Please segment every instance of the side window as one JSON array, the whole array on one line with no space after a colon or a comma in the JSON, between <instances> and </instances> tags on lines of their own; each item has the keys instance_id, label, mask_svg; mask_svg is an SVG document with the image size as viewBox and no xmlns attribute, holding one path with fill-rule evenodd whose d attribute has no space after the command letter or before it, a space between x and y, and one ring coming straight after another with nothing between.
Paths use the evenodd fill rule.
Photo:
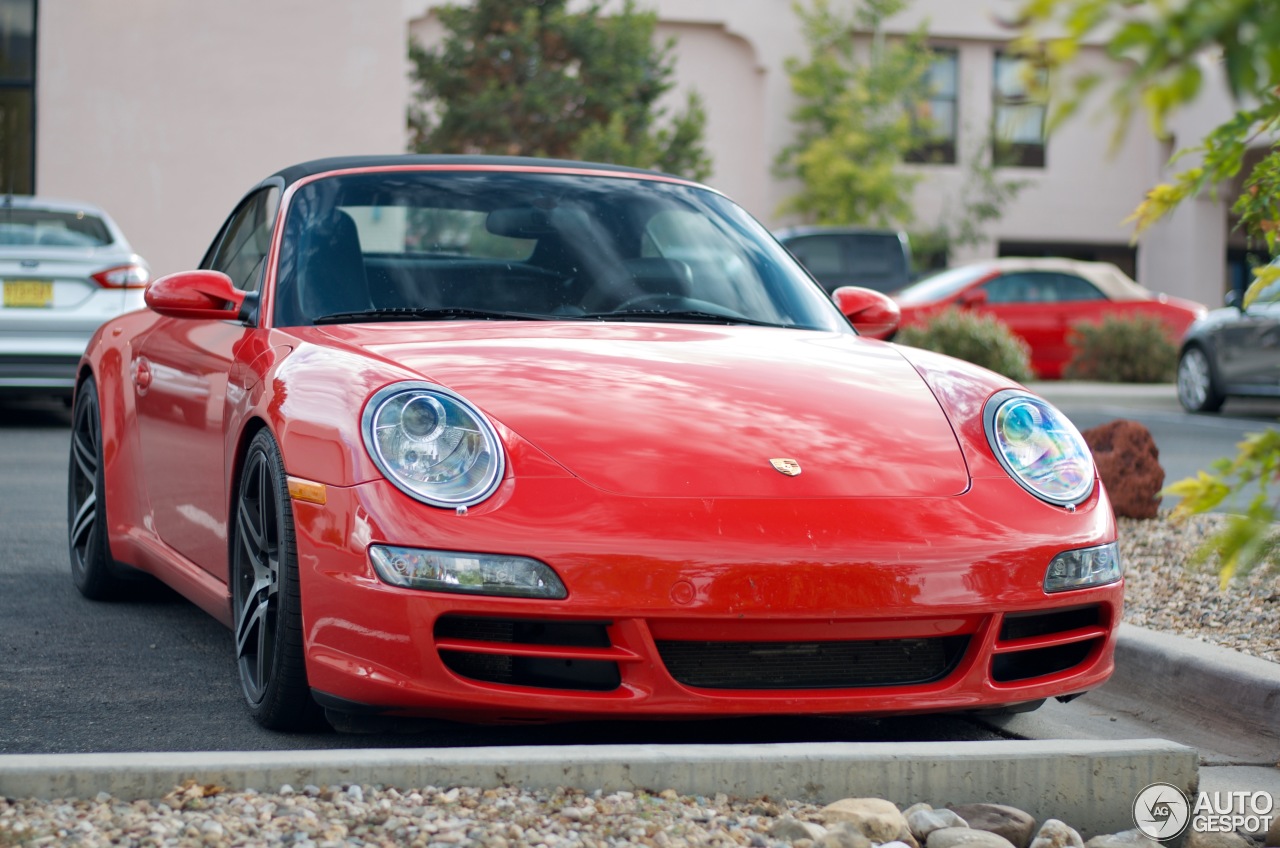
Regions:
<instances>
[{"instance_id":1,"label":"side window","mask_svg":"<svg viewBox=\"0 0 1280 848\"><path fill-rule=\"evenodd\" d=\"M280 199L279 189L273 186L262 190L247 199L233 215L224 228L222 237L207 265L208 268L226 273L237 287L246 291L257 291L260 285Z\"/></svg>"},{"instance_id":2,"label":"side window","mask_svg":"<svg viewBox=\"0 0 1280 848\"><path fill-rule=\"evenodd\" d=\"M1039 287L1034 279L1042 275L1015 272L1001 275L981 286L987 293L989 304L1008 304L1040 301Z\"/></svg>"},{"instance_id":3,"label":"side window","mask_svg":"<svg viewBox=\"0 0 1280 848\"><path fill-rule=\"evenodd\" d=\"M1077 301L1106 299L1094 284L1083 278L1068 274L1055 274L1054 278L1055 290L1055 301Z\"/></svg>"},{"instance_id":4,"label":"side window","mask_svg":"<svg viewBox=\"0 0 1280 848\"><path fill-rule=\"evenodd\" d=\"M1103 295L1086 280L1072 275L1049 272L1025 271L1004 274L983 285L990 303L1014 304L1019 303L1051 303L1068 300L1098 299Z\"/></svg>"}]
</instances>

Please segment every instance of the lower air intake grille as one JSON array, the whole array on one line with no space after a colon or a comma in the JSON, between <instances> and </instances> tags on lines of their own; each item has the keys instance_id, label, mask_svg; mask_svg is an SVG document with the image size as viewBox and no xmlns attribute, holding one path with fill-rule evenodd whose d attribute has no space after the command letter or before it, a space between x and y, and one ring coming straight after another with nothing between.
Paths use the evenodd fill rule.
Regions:
<instances>
[{"instance_id":1,"label":"lower air intake grille","mask_svg":"<svg viewBox=\"0 0 1280 848\"><path fill-rule=\"evenodd\" d=\"M608 622L571 622L460 616L446 616L437 621L434 632L437 641L444 643L439 651L442 662L455 673L474 680L505 685L571 690L606 691L617 689L621 682L618 664L610 660L583 659L572 656L574 648L609 648ZM468 650L466 643L482 643L488 646L540 646L537 655L525 655L518 652Z\"/></svg>"},{"instance_id":2,"label":"lower air intake grille","mask_svg":"<svg viewBox=\"0 0 1280 848\"><path fill-rule=\"evenodd\" d=\"M968 643L967 635L941 638L818 642L709 642L661 641L656 644L664 664L677 682L694 687L716 689L805 689L895 686L933 682L946 676L958 663Z\"/></svg>"}]
</instances>

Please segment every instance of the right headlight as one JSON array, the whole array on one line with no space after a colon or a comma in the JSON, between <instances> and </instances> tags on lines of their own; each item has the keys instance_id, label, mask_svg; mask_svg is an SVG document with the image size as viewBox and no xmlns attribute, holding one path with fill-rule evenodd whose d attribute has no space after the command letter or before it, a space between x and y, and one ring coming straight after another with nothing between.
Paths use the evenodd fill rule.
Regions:
<instances>
[{"instance_id":1,"label":"right headlight","mask_svg":"<svg viewBox=\"0 0 1280 848\"><path fill-rule=\"evenodd\" d=\"M459 507L474 505L489 497L498 487L504 472L504 453L496 431L481 412L458 395L434 384L405 382L385 387L371 397L362 416L362 431L367 451L383 474L406 494L432 506Z\"/></svg>"},{"instance_id":2,"label":"right headlight","mask_svg":"<svg viewBox=\"0 0 1280 848\"><path fill-rule=\"evenodd\" d=\"M1080 503L1092 493L1094 486L1094 463L1090 449L1079 431L1060 411L1042 399L1019 390L1005 390L989 399L984 409L984 424L989 444L1000 463L1021 486L1037 497L1050 503L1065 506Z\"/></svg>"}]
</instances>

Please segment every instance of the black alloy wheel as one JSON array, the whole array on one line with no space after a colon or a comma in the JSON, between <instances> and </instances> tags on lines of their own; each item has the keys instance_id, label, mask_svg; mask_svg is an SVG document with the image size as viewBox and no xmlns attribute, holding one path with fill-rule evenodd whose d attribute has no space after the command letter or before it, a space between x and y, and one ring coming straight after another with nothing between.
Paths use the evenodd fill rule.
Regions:
<instances>
[{"instance_id":1,"label":"black alloy wheel","mask_svg":"<svg viewBox=\"0 0 1280 848\"><path fill-rule=\"evenodd\" d=\"M318 729L322 714L312 698L305 669L301 607L292 508L282 459L274 439L264 430L257 433L250 444L239 479L234 504L231 569L234 635L240 680L251 714L261 726L279 730Z\"/></svg>"},{"instance_id":2,"label":"black alloy wheel","mask_svg":"<svg viewBox=\"0 0 1280 848\"><path fill-rule=\"evenodd\" d=\"M74 584L84 597L95 600L104 600L120 596L129 581L123 578L111 555L106 530L105 494L101 416L96 382L90 377L77 388L73 405L68 484L68 537L71 572Z\"/></svg>"}]
</instances>

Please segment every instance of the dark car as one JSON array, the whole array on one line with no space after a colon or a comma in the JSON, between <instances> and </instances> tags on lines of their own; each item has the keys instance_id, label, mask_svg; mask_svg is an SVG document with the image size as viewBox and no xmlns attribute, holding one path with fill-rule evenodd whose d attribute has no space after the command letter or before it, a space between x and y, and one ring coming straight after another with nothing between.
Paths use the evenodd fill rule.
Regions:
<instances>
[{"instance_id":1,"label":"dark car","mask_svg":"<svg viewBox=\"0 0 1280 848\"><path fill-rule=\"evenodd\" d=\"M1177 375L1177 394L1182 407L1193 412L1217 412L1229 396L1280 397L1280 281L1263 288L1247 308L1243 308L1235 291L1228 295L1226 307L1213 310L1189 327L1182 340Z\"/></svg>"},{"instance_id":2,"label":"dark car","mask_svg":"<svg viewBox=\"0 0 1280 848\"><path fill-rule=\"evenodd\" d=\"M911 283L911 251L907 234L894 230L851 227L827 227L811 226L790 228L777 231L775 235L822 285L829 292L842 286L853 285L887 293L900 289Z\"/></svg>"}]
</instances>

